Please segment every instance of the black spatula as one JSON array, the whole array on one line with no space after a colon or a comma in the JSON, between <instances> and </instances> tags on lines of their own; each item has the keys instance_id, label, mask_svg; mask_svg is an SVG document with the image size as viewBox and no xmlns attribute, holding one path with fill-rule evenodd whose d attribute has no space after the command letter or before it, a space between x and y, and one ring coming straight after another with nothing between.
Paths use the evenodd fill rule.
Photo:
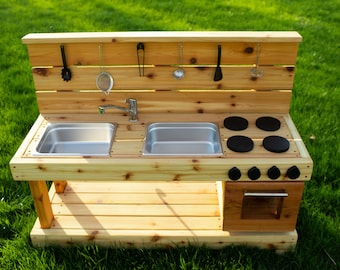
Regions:
<instances>
[{"instance_id":1,"label":"black spatula","mask_svg":"<svg viewBox=\"0 0 340 270\"><path fill-rule=\"evenodd\" d=\"M221 45L218 45L218 54L217 65L214 76L214 81L218 81L222 80L223 76L222 71L220 66L221 58L221 52L222 48Z\"/></svg>"},{"instance_id":2,"label":"black spatula","mask_svg":"<svg viewBox=\"0 0 340 270\"><path fill-rule=\"evenodd\" d=\"M61 72L62 79L67 82L68 81L70 81L72 76L71 74L71 70L68 67L66 62L66 58L65 54L64 45L62 45L60 46L62 58L63 64L63 68Z\"/></svg>"}]
</instances>

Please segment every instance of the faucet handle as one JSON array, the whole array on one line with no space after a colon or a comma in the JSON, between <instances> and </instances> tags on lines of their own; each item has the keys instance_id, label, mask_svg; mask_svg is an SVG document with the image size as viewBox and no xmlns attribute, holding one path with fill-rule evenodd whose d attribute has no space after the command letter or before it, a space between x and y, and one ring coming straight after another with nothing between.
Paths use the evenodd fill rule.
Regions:
<instances>
[{"instance_id":1,"label":"faucet handle","mask_svg":"<svg viewBox=\"0 0 340 270\"><path fill-rule=\"evenodd\" d=\"M127 98L125 101L125 102L130 104L135 103L138 101L134 98Z\"/></svg>"}]
</instances>

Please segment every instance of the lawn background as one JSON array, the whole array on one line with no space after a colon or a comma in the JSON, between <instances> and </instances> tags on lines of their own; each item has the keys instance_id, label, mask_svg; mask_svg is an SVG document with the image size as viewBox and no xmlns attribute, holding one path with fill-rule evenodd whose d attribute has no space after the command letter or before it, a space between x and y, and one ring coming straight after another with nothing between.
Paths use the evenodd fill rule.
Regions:
<instances>
[{"instance_id":1,"label":"lawn background","mask_svg":"<svg viewBox=\"0 0 340 270\"><path fill-rule=\"evenodd\" d=\"M340 61L340 0L261 0L251 1L237 0L223 1L203 0L163 1L149 0L145 1L131 0L120 1L98 0L87 1L67 0L52 1L42 0L0 0L0 125L0 269L307 269L339 269L340 265L340 153L340 91L339 87ZM115 31L137 31L142 30L184 30L188 31L203 30L297 30L304 38L300 45L290 113L315 163L312 180L306 186L297 224L299 239L297 249L280 256L269 250L234 246L220 250L193 247L174 249L107 249L95 247L78 247L63 249L55 247L35 248L30 244L29 234L36 217L27 182L13 182L8 164L38 115L31 72L26 47L20 41L26 33L38 32Z\"/></svg>"}]
</instances>

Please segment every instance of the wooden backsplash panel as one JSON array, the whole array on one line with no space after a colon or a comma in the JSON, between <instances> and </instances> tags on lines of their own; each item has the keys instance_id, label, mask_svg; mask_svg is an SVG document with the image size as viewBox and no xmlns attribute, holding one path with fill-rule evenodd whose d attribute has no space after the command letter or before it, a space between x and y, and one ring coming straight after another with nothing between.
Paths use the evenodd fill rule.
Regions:
<instances>
[{"instance_id":1,"label":"wooden backsplash panel","mask_svg":"<svg viewBox=\"0 0 340 270\"><path fill-rule=\"evenodd\" d=\"M117 32L115 33L70 33L48 34L29 34L22 39L27 44L39 106L40 113L93 113L100 104L120 104L128 97L137 98L140 112L199 112L266 112L287 113L289 109L291 93L293 85L298 44L302 38L297 32ZM108 97L96 89L96 79L101 69L102 61L99 49L101 43L103 47L104 65L103 69L111 73L116 83ZM145 77L140 77L138 71L136 46L139 41L145 44ZM72 73L72 81L64 82L61 77L62 62L60 50L61 43L65 46L67 63ZM173 72L178 66L178 47L180 43L183 47L183 68L186 76L180 80L173 78ZM222 45L221 65L224 78L216 83L213 79L217 61L217 45ZM251 78L250 72L256 62L257 54L260 69L264 72L264 76L257 79Z\"/></svg>"}]
</instances>

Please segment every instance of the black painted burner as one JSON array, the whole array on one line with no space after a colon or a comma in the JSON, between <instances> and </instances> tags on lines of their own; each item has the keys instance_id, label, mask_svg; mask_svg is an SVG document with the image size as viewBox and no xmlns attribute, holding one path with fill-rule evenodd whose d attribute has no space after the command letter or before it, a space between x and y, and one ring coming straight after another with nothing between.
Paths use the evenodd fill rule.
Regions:
<instances>
[{"instance_id":1,"label":"black painted burner","mask_svg":"<svg viewBox=\"0 0 340 270\"><path fill-rule=\"evenodd\" d=\"M266 131L275 131L281 128L281 123L278 119L273 117L265 116L266 117L261 117L256 120L256 126L260 129Z\"/></svg>"},{"instance_id":2,"label":"black painted burner","mask_svg":"<svg viewBox=\"0 0 340 270\"><path fill-rule=\"evenodd\" d=\"M244 136L238 135L230 137L227 141L227 147L231 150L237 152L248 152L252 150L254 146L254 144L251 138Z\"/></svg>"},{"instance_id":3,"label":"black painted burner","mask_svg":"<svg viewBox=\"0 0 340 270\"><path fill-rule=\"evenodd\" d=\"M263 139L263 145L265 149L271 152L278 153L282 153L288 151L290 144L288 140L286 138L278 136L268 136Z\"/></svg>"},{"instance_id":4,"label":"black painted burner","mask_svg":"<svg viewBox=\"0 0 340 270\"><path fill-rule=\"evenodd\" d=\"M244 130L248 127L248 123L247 119L246 119L242 117L236 116L232 116L224 119L224 127L231 130L235 131L239 131Z\"/></svg>"}]
</instances>

